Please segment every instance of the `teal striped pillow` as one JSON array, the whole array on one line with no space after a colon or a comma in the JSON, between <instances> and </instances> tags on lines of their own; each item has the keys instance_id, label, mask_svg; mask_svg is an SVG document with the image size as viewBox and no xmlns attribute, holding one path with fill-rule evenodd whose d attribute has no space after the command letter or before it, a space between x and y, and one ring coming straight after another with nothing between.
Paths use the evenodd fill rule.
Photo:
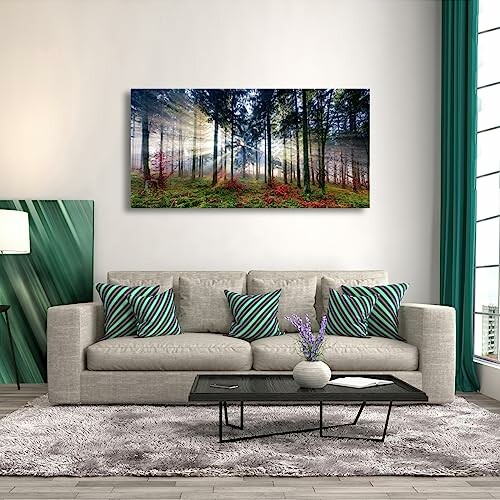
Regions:
<instances>
[{"instance_id":1,"label":"teal striped pillow","mask_svg":"<svg viewBox=\"0 0 500 500\"><path fill-rule=\"evenodd\" d=\"M103 303L104 313L104 339L126 336L133 336L137 335L137 324L135 316L131 306L128 301L128 297L132 297L144 295L147 296L155 295L161 286L138 286L132 287L120 285L115 285L103 283L97 283L96 289Z\"/></svg>"},{"instance_id":2,"label":"teal striped pillow","mask_svg":"<svg viewBox=\"0 0 500 500\"><path fill-rule=\"evenodd\" d=\"M326 334L333 335L355 337L368 337L368 325L369 317L373 310L377 300L377 296L369 296L353 297L345 294L341 294L334 289L330 289L327 313Z\"/></svg>"},{"instance_id":3,"label":"teal striped pillow","mask_svg":"<svg viewBox=\"0 0 500 500\"><path fill-rule=\"evenodd\" d=\"M137 323L137 335L140 337L148 337L168 335L179 335L181 331L176 315L173 288L162 293L151 296L128 296L128 300L133 310Z\"/></svg>"},{"instance_id":4,"label":"teal striped pillow","mask_svg":"<svg viewBox=\"0 0 500 500\"><path fill-rule=\"evenodd\" d=\"M383 337L403 341L407 341L398 334L399 325L398 314L402 299L408 287L408 283L397 283L399 284L380 285L371 287L365 286L354 287L343 285L342 288L343 292L354 297L377 297L376 303L368 320L368 336Z\"/></svg>"},{"instance_id":5,"label":"teal striped pillow","mask_svg":"<svg viewBox=\"0 0 500 500\"><path fill-rule=\"evenodd\" d=\"M278 314L279 301L281 293L281 289L267 293L255 295L243 295L227 290L223 290L226 296L234 319L229 330L228 336L240 338L244 340L251 341L261 338L281 335L282 333L279 327Z\"/></svg>"}]
</instances>

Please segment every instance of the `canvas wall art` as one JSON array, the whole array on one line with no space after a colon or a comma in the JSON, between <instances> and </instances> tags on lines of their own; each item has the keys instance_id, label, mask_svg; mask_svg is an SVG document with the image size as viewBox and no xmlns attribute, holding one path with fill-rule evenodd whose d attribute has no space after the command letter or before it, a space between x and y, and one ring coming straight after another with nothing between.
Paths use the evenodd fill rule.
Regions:
<instances>
[{"instance_id":1,"label":"canvas wall art","mask_svg":"<svg viewBox=\"0 0 500 500\"><path fill-rule=\"evenodd\" d=\"M9 315L21 383L40 383L46 381L46 322L48 306L93 301L93 274L94 212L93 201L43 200L1 200L0 209L22 210L29 213L31 253L24 255L0 255L0 304L11 304ZM5 320L2 314L0 318L0 383L15 383L14 367L11 359Z\"/></svg>"},{"instance_id":2,"label":"canvas wall art","mask_svg":"<svg viewBox=\"0 0 500 500\"><path fill-rule=\"evenodd\" d=\"M131 121L130 125L131 147L131 208L369 208L369 143L370 93L368 89L327 89L132 89L131 94Z\"/></svg>"}]
</instances>

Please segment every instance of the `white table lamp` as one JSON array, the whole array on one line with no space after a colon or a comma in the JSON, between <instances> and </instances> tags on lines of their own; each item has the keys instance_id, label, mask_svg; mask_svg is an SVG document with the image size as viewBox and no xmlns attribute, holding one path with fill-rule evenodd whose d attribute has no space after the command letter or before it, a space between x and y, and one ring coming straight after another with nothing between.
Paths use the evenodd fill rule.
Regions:
<instances>
[{"instance_id":1,"label":"white table lamp","mask_svg":"<svg viewBox=\"0 0 500 500\"><path fill-rule=\"evenodd\" d=\"M29 220L28 213L26 212L15 210L0 209L0 254L26 254L30 253Z\"/></svg>"}]
</instances>

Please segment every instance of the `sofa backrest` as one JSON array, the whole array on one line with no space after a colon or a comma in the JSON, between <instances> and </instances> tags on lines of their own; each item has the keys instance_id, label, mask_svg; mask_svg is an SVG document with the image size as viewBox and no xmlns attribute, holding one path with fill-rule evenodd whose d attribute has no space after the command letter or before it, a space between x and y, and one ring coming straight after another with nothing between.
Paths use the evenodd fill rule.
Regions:
<instances>
[{"instance_id":1,"label":"sofa backrest","mask_svg":"<svg viewBox=\"0 0 500 500\"><path fill-rule=\"evenodd\" d=\"M265 271L253 270L248 273L247 281L252 278L257 278L269 280L276 279L294 279L313 276L317 277L316 286L316 292L315 307L318 321L320 321L323 313L323 298L321 286L321 281L322 277L332 278L351 282L358 281L372 280L374 284L388 284L388 276L387 272L381 270L341 271L314 271L310 270L306 271Z\"/></svg>"},{"instance_id":2,"label":"sofa backrest","mask_svg":"<svg viewBox=\"0 0 500 500\"><path fill-rule=\"evenodd\" d=\"M172 283L177 308L178 307L179 293L179 280L181 276L190 278L209 279L236 279L243 278L246 284L247 272L233 271L110 271L107 276L109 284L117 284L130 286L158 284L161 286L167 283L167 288Z\"/></svg>"},{"instance_id":3,"label":"sofa backrest","mask_svg":"<svg viewBox=\"0 0 500 500\"><path fill-rule=\"evenodd\" d=\"M323 299L321 287L321 278L326 277L348 281L358 281L373 280L373 284L387 284L388 277L385 271L378 270L356 271L263 271L255 270L248 273L237 271L112 271L108 273L108 283L131 286L159 284L164 289L173 286L177 310L179 310L179 280L181 276L190 278L209 279L236 279L243 278L246 284L250 278L256 278L268 280L291 279L314 276L317 278L316 289L315 306L318 320L320 319L323 309ZM215 309L213 312L215 319L220 313ZM199 331L207 331L200 327Z\"/></svg>"}]
</instances>

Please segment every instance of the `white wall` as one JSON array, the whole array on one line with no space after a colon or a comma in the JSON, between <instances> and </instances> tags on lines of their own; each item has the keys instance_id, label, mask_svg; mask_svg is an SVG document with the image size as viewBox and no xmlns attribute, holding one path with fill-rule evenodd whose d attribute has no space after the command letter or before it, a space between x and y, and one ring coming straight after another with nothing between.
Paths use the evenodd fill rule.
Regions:
<instances>
[{"instance_id":1,"label":"white wall","mask_svg":"<svg viewBox=\"0 0 500 500\"><path fill-rule=\"evenodd\" d=\"M478 373L480 381L480 392L490 397L495 399L500 400L500 367L496 365L489 363L489 364L482 362L476 362L476 366L478 370Z\"/></svg>"},{"instance_id":2,"label":"white wall","mask_svg":"<svg viewBox=\"0 0 500 500\"><path fill-rule=\"evenodd\" d=\"M96 203L95 221L96 279L103 280L108 269L275 269L322 268L353 269L380 268L388 270L392 279L410 281L409 301L438 301L439 215L440 2L434 0L0 0L0 198L65 199L94 199ZM128 137L130 88L157 87L325 87L371 87L371 209L305 210L222 209L134 210L128 209Z\"/></svg>"}]
</instances>

